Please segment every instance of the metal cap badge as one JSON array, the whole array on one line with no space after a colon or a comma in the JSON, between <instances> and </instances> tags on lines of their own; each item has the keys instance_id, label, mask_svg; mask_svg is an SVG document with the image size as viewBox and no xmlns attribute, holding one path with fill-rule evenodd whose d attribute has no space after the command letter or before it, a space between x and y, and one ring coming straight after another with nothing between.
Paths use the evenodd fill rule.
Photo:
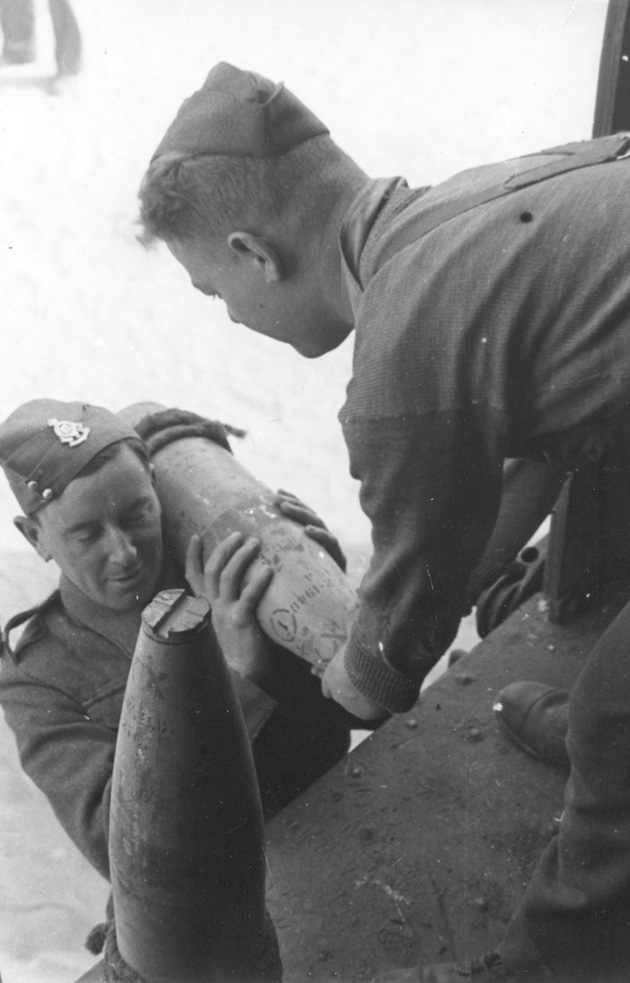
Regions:
<instances>
[{"instance_id":1,"label":"metal cap badge","mask_svg":"<svg viewBox=\"0 0 630 983\"><path fill-rule=\"evenodd\" d=\"M33 514L63 493L64 489L101 450L120 441L133 441L146 451L145 445L135 430L128 426L115 414L106 409L79 402L65 402L49 399L36 399L22 405L0 426L0 464L5 471L9 483L25 514Z\"/></svg>"},{"instance_id":2,"label":"metal cap badge","mask_svg":"<svg viewBox=\"0 0 630 983\"><path fill-rule=\"evenodd\" d=\"M52 427L55 434L62 443L67 444L71 447L74 447L86 440L90 432L90 428L85 426L79 422L66 421L66 420L61 421L53 417L48 419L48 425Z\"/></svg>"}]
</instances>

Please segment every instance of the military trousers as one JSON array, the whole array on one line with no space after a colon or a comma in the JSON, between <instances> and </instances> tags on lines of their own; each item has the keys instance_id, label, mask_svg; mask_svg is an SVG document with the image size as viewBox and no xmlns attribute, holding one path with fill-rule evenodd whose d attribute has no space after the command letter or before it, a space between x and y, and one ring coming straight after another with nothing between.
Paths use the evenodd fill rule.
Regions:
<instances>
[{"instance_id":1,"label":"military trousers","mask_svg":"<svg viewBox=\"0 0 630 983\"><path fill-rule=\"evenodd\" d=\"M572 767L565 791L564 809L557 833L544 850L499 950L507 968L513 972L523 971L529 977L567 983L611 981L618 983L630 979L630 607L629 603L598 641L581 672L570 696L567 746Z\"/></svg>"},{"instance_id":2,"label":"military trousers","mask_svg":"<svg viewBox=\"0 0 630 983\"><path fill-rule=\"evenodd\" d=\"M34 15L34 0L0 0L0 22L4 43L4 53L8 60L16 63L32 61L34 57L34 32L35 28Z\"/></svg>"}]
</instances>

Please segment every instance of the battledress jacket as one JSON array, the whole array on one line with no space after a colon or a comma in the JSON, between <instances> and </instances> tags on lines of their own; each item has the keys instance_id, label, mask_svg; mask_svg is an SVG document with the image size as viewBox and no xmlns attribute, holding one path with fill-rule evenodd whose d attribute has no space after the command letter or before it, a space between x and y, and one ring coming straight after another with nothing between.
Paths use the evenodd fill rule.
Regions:
<instances>
[{"instance_id":1,"label":"battledress jacket","mask_svg":"<svg viewBox=\"0 0 630 983\"><path fill-rule=\"evenodd\" d=\"M430 189L410 190L402 178L368 182L351 204L340 235L342 271L354 311L355 335L353 373L339 417L349 452L351 473L360 483L361 506L372 522L373 560L360 588L360 606L345 653L346 672L360 691L391 711L407 710L416 700L422 679L454 638L464 606L467 583L492 531L499 507L503 461L507 456L559 462L571 468L605 455L612 444L628 443L630 379L630 161L620 160L566 173L465 212L414 239L414 228L447 205L542 162L539 155L475 168Z\"/></svg>"},{"instance_id":2,"label":"battledress jacket","mask_svg":"<svg viewBox=\"0 0 630 983\"><path fill-rule=\"evenodd\" d=\"M0 674L0 701L8 724L14 733L23 769L46 796L62 826L82 853L105 878L109 879L108 839L111 781L117 733L128 674L140 626L140 611L111 611L95 603L63 576L59 587L29 621L14 651L3 652ZM252 744L265 817L269 817L337 761L346 752L349 742L348 718L321 696L320 682L310 674L310 666L276 646L272 651L274 667L259 685L231 673ZM171 572L163 575L160 587L185 587L184 580Z\"/></svg>"}]
</instances>

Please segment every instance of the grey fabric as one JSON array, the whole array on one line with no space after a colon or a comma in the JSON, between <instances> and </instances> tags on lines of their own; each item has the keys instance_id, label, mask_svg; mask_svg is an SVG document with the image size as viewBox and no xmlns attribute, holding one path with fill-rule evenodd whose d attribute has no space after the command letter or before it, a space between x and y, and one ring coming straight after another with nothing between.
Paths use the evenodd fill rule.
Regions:
<instances>
[{"instance_id":1,"label":"grey fabric","mask_svg":"<svg viewBox=\"0 0 630 983\"><path fill-rule=\"evenodd\" d=\"M572 768L566 789L564 809L557 833L545 849L499 949L507 967L515 971L542 968L558 983L589 983L596 981L626 981L630 976L630 661L627 656L630 643L630 605L626 607L599 641L585 665L570 695L567 745Z\"/></svg>"},{"instance_id":2,"label":"grey fabric","mask_svg":"<svg viewBox=\"0 0 630 983\"><path fill-rule=\"evenodd\" d=\"M494 528L500 505L502 464L507 457L547 461L569 469L602 457L615 441L628 439L626 427L616 425L630 404L630 279L627 275L630 167L625 160L585 168L527 187L454 218L414 243L411 231L451 202L505 181L536 164L535 156L486 166L462 173L430 190L412 191L396 180L370 182L349 208L339 244L354 312L356 333L352 378L339 416L349 451L352 475L361 482L361 505L373 524L373 560L361 587L361 604L346 652L347 673L360 691L393 712L407 709L416 697L422 679L453 639L466 604L466 588Z\"/></svg>"}]
</instances>

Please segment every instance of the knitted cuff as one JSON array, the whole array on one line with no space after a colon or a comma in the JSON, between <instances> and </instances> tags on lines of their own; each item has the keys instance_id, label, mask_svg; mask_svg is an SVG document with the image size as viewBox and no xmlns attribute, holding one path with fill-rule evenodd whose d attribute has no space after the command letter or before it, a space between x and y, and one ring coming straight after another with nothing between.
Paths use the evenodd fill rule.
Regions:
<instances>
[{"instance_id":1,"label":"knitted cuff","mask_svg":"<svg viewBox=\"0 0 630 983\"><path fill-rule=\"evenodd\" d=\"M417 701L421 681L420 676L410 676L397 671L365 651L351 637L348 643L344 658L345 669L352 684L364 695L392 713L407 712Z\"/></svg>"}]
</instances>

